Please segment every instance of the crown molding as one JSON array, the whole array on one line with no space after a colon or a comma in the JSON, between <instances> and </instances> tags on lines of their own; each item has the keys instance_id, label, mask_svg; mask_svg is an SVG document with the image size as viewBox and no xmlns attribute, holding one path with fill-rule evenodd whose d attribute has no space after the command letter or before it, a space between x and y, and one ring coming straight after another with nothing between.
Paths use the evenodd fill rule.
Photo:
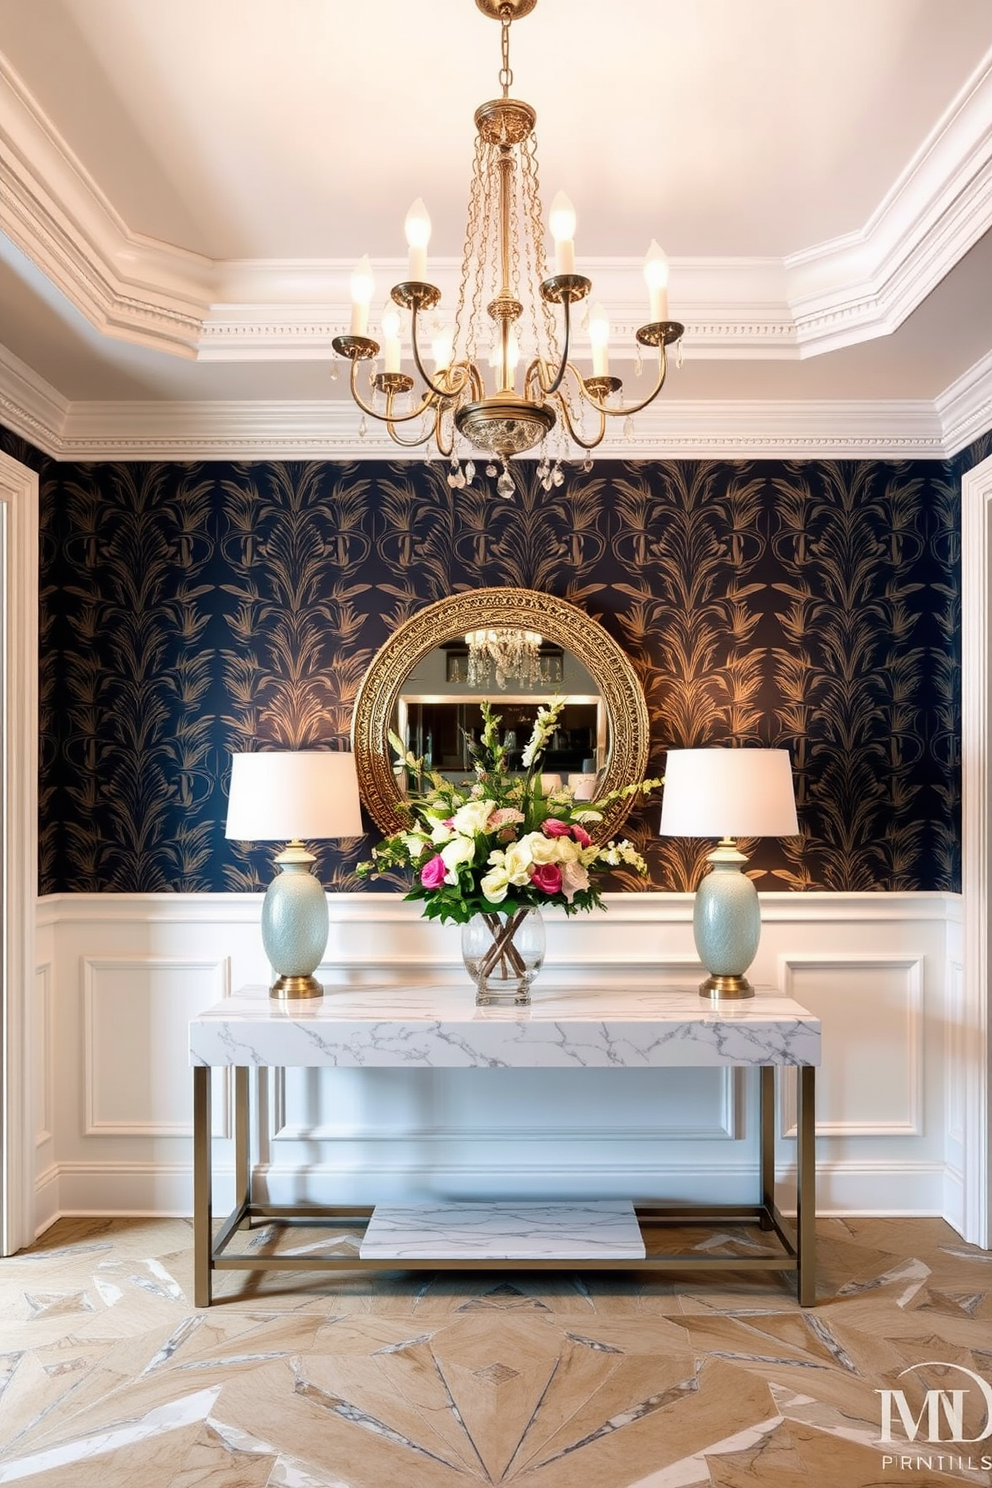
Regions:
<instances>
[{"instance_id":1,"label":"crown molding","mask_svg":"<svg viewBox=\"0 0 992 1488\"><path fill-rule=\"evenodd\" d=\"M4 230L14 243L99 331L180 356L213 360L304 359L329 356L331 339L347 328L349 263L338 261L213 260L131 232L8 62L0 56L0 193L4 202ZM687 326L686 345L701 356L802 358L892 332L980 237L992 215L992 52L988 53L862 231L777 259L673 261L673 301ZM596 276L597 296L614 305L618 350L643 320L643 307L630 299L632 280L639 285L640 261L627 259L587 263ZM456 262L431 262L446 303L453 304L459 275ZM384 285L404 277L405 260L376 260L376 275Z\"/></svg>"},{"instance_id":2,"label":"crown molding","mask_svg":"<svg viewBox=\"0 0 992 1488\"><path fill-rule=\"evenodd\" d=\"M68 402L11 353L0 347L0 423L52 458L66 461L315 459L398 462L428 458L425 449L402 450L373 424L362 438L359 412L350 400L183 402ZM662 400L641 412L629 437L617 425L592 455L593 459L751 458L848 458L871 459L949 458L992 427L992 356L991 352L935 399L874 401Z\"/></svg>"},{"instance_id":3,"label":"crown molding","mask_svg":"<svg viewBox=\"0 0 992 1488\"><path fill-rule=\"evenodd\" d=\"M936 399L935 407L941 422L947 456L956 455L978 437L992 429L992 352L990 352L954 382Z\"/></svg>"},{"instance_id":4,"label":"crown molding","mask_svg":"<svg viewBox=\"0 0 992 1488\"><path fill-rule=\"evenodd\" d=\"M988 51L863 229L785 258L789 297L801 357L832 350L895 331L987 230L992 216L992 50Z\"/></svg>"},{"instance_id":5,"label":"crown molding","mask_svg":"<svg viewBox=\"0 0 992 1488\"><path fill-rule=\"evenodd\" d=\"M68 401L22 361L6 349L0 346L0 423L48 455L57 458L63 441L70 408Z\"/></svg>"}]
</instances>

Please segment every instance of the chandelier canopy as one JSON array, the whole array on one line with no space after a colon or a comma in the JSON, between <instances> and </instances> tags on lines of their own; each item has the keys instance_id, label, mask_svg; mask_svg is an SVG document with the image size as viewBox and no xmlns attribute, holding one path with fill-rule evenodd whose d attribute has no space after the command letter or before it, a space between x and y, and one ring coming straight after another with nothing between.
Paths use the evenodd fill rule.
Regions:
<instances>
[{"instance_id":1,"label":"chandelier canopy","mask_svg":"<svg viewBox=\"0 0 992 1488\"><path fill-rule=\"evenodd\" d=\"M602 442L609 418L627 418L650 404L664 386L668 346L682 338L684 326L667 318L668 259L653 241L643 267L649 292L650 318L635 334L640 346L657 348L658 366L651 393L629 406L622 403L622 380L609 372L609 322L603 306L594 304L588 318L593 370L584 376L570 359L573 306L589 298L592 282L575 271L575 212L560 191L552 202L548 221L555 244L555 272L548 274L534 132L536 113L529 104L511 97L510 32L512 22L530 13L538 0L475 0L481 12L500 22L502 43L501 96L479 106L475 112L476 142L460 283L453 324L436 315L442 292L426 276L431 223L419 198L407 214L408 277L393 288L380 320L381 344L369 335L369 311L375 284L367 256L351 276L352 314L349 335L334 338L334 351L351 361L350 392L363 413L383 422L394 442L410 447L433 443L440 454L453 459L449 484L461 486L475 474L471 459L462 474L456 451L456 434L474 449L503 463L496 489L505 497L514 491L507 460L543 444L546 448L539 472L546 488L561 481L559 452L553 472L545 443L556 430L562 452L573 444L588 452ZM409 406L416 379L402 369L401 311L408 313L412 363L422 386ZM367 393L359 387L359 364L371 362ZM431 340L432 372L425 367L424 334Z\"/></svg>"}]
</instances>

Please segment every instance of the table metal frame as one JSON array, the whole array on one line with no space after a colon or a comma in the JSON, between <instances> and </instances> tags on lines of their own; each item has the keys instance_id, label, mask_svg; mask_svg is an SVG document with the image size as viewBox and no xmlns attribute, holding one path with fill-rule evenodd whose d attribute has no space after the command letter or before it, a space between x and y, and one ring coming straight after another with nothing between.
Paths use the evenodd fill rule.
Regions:
<instances>
[{"instance_id":1,"label":"table metal frame","mask_svg":"<svg viewBox=\"0 0 992 1488\"><path fill-rule=\"evenodd\" d=\"M364 1231L373 1211L365 1206L272 1205L253 1201L249 1140L250 1129L249 1068L234 1065L235 1206L214 1237L212 1201L211 1067L199 1064L193 1068L195 1306L211 1306L213 1273L220 1270L265 1271L529 1270L746 1271L796 1271L797 1297L802 1308L815 1305L815 1066L759 1065L759 1203L729 1205L668 1205L657 1202L637 1202L634 1208L642 1228L661 1225L757 1223L763 1231L774 1231L782 1247L781 1253L758 1256L714 1256L693 1252L642 1258L566 1258L496 1259L486 1257L365 1259L350 1255L321 1256L230 1254L227 1249L236 1232L258 1222L288 1224L327 1224ZM795 1068L797 1093L797 1209L795 1225L782 1215L775 1201L775 1072Z\"/></svg>"}]
</instances>

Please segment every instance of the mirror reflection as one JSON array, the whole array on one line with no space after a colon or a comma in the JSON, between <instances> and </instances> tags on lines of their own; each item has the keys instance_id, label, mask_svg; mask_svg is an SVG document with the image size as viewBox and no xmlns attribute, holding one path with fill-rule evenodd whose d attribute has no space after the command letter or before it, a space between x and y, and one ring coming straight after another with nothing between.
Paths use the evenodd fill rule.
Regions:
<instances>
[{"instance_id":1,"label":"mirror reflection","mask_svg":"<svg viewBox=\"0 0 992 1488\"><path fill-rule=\"evenodd\" d=\"M400 625L375 656L357 692L352 723L352 739L363 802L384 833L400 832L406 824L403 772L389 743L390 732L409 742L410 753L430 756L432 768L460 780L470 773L470 746L459 730L477 738L482 725L479 703L488 699L502 719L503 742L523 756L539 706L557 697L567 699L550 753L545 755L546 791L567 784L578 798L597 802L644 775L648 754L648 716L643 692L630 660L597 620L567 601L539 591L509 588L485 588L460 592L426 606ZM605 842L618 831L629 809L630 797L621 796L605 805L596 835Z\"/></svg>"},{"instance_id":2,"label":"mirror reflection","mask_svg":"<svg viewBox=\"0 0 992 1488\"><path fill-rule=\"evenodd\" d=\"M593 677L572 652L538 634L493 626L441 644L424 656L404 680L392 726L409 750L429 767L458 782L472 774L471 747L481 734L480 703L487 699L497 705L501 720L500 737L512 765L523 770L522 757L540 703L564 695L567 700L544 757L545 771L556 779L550 784L569 784L579 798L591 799L608 759L609 744L606 709Z\"/></svg>"}]
</instances>

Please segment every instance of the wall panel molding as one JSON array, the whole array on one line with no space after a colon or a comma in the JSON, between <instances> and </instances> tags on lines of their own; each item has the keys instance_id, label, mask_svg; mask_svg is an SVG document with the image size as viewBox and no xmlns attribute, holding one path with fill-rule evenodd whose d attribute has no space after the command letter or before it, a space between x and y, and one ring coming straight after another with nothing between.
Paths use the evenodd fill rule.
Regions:
<instances>
[{"instance_id":1,"label":"wall panel molding","mask_svg":"<svg viewBox=\"0 0 992 1488\"><path fill-rule=\"evenodd\" d=\"M554 1087L506 1072L486 1089L467 1072L356 1071L259 1075L261 1120L252 1142L255 1178L270 1197L363 1202L379 1198L559 1191L596 1197L628 1190L639 1196L753 1199L757 1162L754 1072L669 1082L609 1083L609 1071L577 1071ZM43 932L55 948L52 985L60 1074L55 1093L55 1151L36 1201L45 1212L182 1213L189 1209L188 1071L184 1029L197 993L182 992L184 977L210 1002L229 985L266 985L268 974L257 926L261 895L56 895L39 906ZM866 1110L864 1089L852 1090L848 1109L832 1110L818 1139L820 1205L824 1213L944 1213L957 1191L944 1154L950 1097L940 1056L922 1062L922 1087L913 1089L914 1044L922 1018L935 1025L947 1019L947 933L961 915L957 896L940 894L762 895L763 937L751 979L766 987L798 980L818 966L850 983L867 974L864 999L895 1010L894 1056L882 1103ZM690 895L611 895L608 913L570 919L548 915L547 981L695 986L702 974L692 948ZM329 895L335 960L326 969L329 999L336 980L390 986L440 979L468 987L457 950L457 929L425 922L418 906L392 894ZM156 1038L157 1052L171 1049L171 1084L160 1101L121 1102L126 1091L94 1088L114 1063L113 1014L130 986L132 1056L147 1057L153 1012L173 1019L170 1035ZM857 1068L866 1010L848 995L822 1007L830 1062L820 1086L849 1058ZM233 1160L226 1082L216 1080L215 1145L219 1205L231 1198ZM789 1203L794 1142L779 1136L781 1202Z\"/></svg>"},{"instance_id":2,"label":"wall panel molding","mask_svg":"<svg viewBox=\"0 0 992 1488\"><path fill-rule=\"evenodd\" d=\"M182 1032L185 1021L203 1006L229 995L230 981L228 958L204 959L150 955L82 957L83 1018L83 1056L84 1137L192 1137L192 1123L187 1094L175 1077L175 1053L182 1053ZM230 1077L225 1072L215 1097L215 1135L230 1137ZM177 1095L188 1111L181 1117L155 1115L156 1107L172 1106ZM148 1061L143 1081L134 1064L139 1058ZM119 977L128 977L127 994L122 998ZM117 1105L119 1115L106 1114L106 1104ZM183 986L190 978L198 979L195 988ZM179 1012L169 1013L170 1002Z\"/></svg>"},{"instance_id":3,"label":"wall panel molding","mask_svg":"<svg viewBox=\"0 0 992 1488\"><path fill-rule=\"evenodd\" d=\"M884 955L791 955L781 958L780 987L820 1017L824 1024L824 1068L816 1104L821 1112L830 1104L833 1113L817 1117L817 1135L845 1137L920 1137L923 1133L923 966L921 958L888 957ZM851 1001L846 1027L858 1029L859 1040L847 1039L841 1049L831 1027L831 1015L846 995ZM796 1137L796 1098L792 1082L786 1086L781 1115L783 1136ZM881 1099L890 1105L872 1116L859 1109L870 1088L872 1104ZM872 1015L873 1050L863 1049L866 1020ZM864 983L866 975L875 984L875 995L870 997ZM837 1068L854 1065L853 1075L844 1067L842 1088ZM902 1027L896 1025L892 1012L900 1013ZM884 985L881 973L894 973ZM862 1009L860 1025L856 1013Z\"/></svg>"}]
</instances>

